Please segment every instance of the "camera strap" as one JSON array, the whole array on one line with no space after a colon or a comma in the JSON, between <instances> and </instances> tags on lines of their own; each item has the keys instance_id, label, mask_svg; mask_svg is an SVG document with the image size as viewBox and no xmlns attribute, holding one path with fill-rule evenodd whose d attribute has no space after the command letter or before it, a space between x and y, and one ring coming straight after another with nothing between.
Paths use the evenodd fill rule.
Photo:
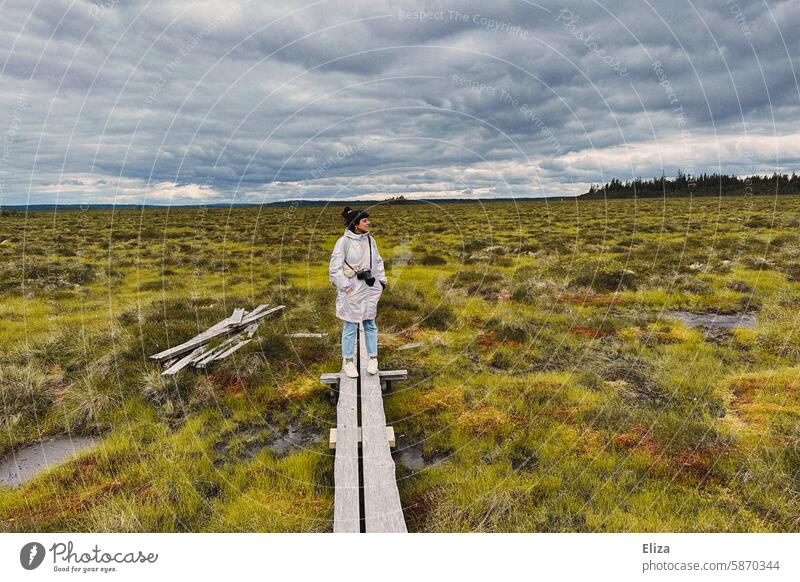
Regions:
<instances>
[{"instance_id":1,"label":"camera strap","mask_svg":"<svg viewBox=\"0 0 800 582\"><path fill-rule=\"evenodd\" d=\"M355 272L358 271L352 267L347 260L347 255L349 251L349 238L345 238L344 245L344 262L349 268ZM372 239L371 235L367 232L368 246L369 244L370 266L370 272L372 269Z\"/></svg>"},{"instance_id":2,"label":"camera strap","mask_svg":"<svg viewBox=\"0 0 800 582\"><path fill-rule=\"evenodd\" d=\"M349 239L345 237L344 246L344 262L354 273L357 270L352 267L347 260L347 255L349 251Z\"/></svg>"}]
</instances>

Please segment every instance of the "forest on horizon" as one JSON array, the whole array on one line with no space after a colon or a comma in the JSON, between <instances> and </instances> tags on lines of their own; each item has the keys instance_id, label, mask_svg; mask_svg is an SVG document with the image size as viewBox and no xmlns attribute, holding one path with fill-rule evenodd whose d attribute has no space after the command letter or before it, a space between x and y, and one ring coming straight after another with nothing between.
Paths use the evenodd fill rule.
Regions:
<instances>
[{"instance_id":1,"label":"forest on horizon","mask_svg":"<svg viewBox=\"0 0 800 582\"><path fill-rule=\"evenodd\" d=\"M581 196L582 199L623 198L635 197L642 198L652 198L672 196L759 195L783 195L800 193L800 176L795 172L788 174L757 175L742 177L717 173L702 173L696 176L678 171L676 177L672 179L665 176L651 179L636 178L632 180L622 181L616 178L604 184L592 185L587 193Z\"/></svg>"}]
</instances>

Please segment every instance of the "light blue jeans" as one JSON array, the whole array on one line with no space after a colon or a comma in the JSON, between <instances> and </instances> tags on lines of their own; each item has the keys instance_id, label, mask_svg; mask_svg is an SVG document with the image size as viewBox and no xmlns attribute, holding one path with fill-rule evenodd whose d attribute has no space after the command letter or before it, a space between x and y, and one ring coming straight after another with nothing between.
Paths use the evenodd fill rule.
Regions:
<instances>
[{"instance_id":1,"label":"light blue jeans","mask_svg":"<svg viewBox=\"0 0 800 582\"><path fill-rule=\"evenodd\" d=\"M355 342L359 325L356 323L344 321L342 333L342 354L344 358L354 358L355 354ZM374 320L364 320L363 324L365 335L365 341L368 357L373 358L377 357L377 327Z\"/></svg>"}]
</instances>

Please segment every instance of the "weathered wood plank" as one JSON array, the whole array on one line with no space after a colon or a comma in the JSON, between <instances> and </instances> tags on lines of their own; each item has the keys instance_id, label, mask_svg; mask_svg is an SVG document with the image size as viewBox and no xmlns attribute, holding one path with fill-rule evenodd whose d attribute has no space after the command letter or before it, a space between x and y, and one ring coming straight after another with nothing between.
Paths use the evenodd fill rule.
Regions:
<instances>
[{"instance_id":1,"label":"weathered wood plank","mask_svg":"<svg viewBox=\"0 0 800 582\"><path fill-rule=\"evenodd\" d=\"M239 342L218 355L214 357L214 361L220 360L225 358L229 356L242 347L246 345L252 341L252 339L246 339Z\"/></svg>"},{"instance_id":2,"label":"weathered wood plank","mask_svg":"<svg viewBox=\"0 0 800 582\"><path fill-rule=\"evenodd\" d=\"M416 342L417 343L412 343L406 344L397 348L397 350L407 350L419 348L423 346L423 344L422 343Z\"/></svg>"},{"instance_id":3,"label":"weathered wood plank","mask_svg":"<svg viewBox=\"0 0 800 582\"><path fill-rule=\"evenodd\" d=\"M391 371L379 371L380 380L391 380L391 381L407 379L407 370L393 370ZM340 380L340 373L322 373L320 376L320 382L323 384L338 384Z\"/></svg>"},{"instance_id":4,"label":"weathered wood plank","mask_svg":"<svg viewBox=\"0 0 800 582\"><path fill-rule=\"evenodd\" d=\"M320 377L320 382L323 384L339 384L341 376L339 373L323 373Z\"/></svg>"},{"instance_id":5,"label":"weathered wood plank","mask_svg":"<svg viewBox=\"0 0 800 582\"><path fill-rule=\"evenodd\" d=\"M200 346L217 337L230 333L234 329L229 327L230 323L230 318L225 318L210 328L203 332L178 345L158 353L150 356L151 359L155 359L161 361L192 350Z\"/></svg>"},{"instance_id":6,"label":"weathered wood plank","mask_svg":"<svg viewBox=\"0 0 800 582\"><path fill-rule=\"evenodd\" d=\"M392 426L386 426L386 436L390 446L392 448L396 447L396 442L394 430ZM332 427L329 431L329 449L336 449L336 429ZM358 442L361 443L361 434L359 430L358 437Z\"/></svg>"},{"instance_id":7,"label":"weathered wood plank","mask_svg":"<svg viewBox=\"0 0 800 582\"><path fill-rule=\"evenodd\" d=\"M390 371L379 371L380 380L383 391L387 391L391 389L392 382L407 379L407 370L392 370Z\"/></svg>"},{"instance_id":8,"label":"weathered wood plank","mask_svg":"<svg viewBox=\"0 0 800 582\"><path fill-rule=\"evenodd\" d=\"M200 346L187 355L177 361L168 368L162 372L161 376L172 376L190 364L197 358L203 354L208 348L205 346Z\"/></svg>"},{"instance_id":9,"label":"weathered wood plank","mask_svg":"<svg viewBox=\"0 0 800 582\"><path fill-rule=\"evenodd\" d=\"M233 321L233 314L213 325L209 330L214 330L227 327L231 325ZM247 310L245 310L243 316L248 314ZM234 312L235 314L235 309Z\"/></svg>"},{"instance_id":10,"label":"weathered wood plank","mask_svg":"<svg viewBox=\"0 0 800 582\"><path fill-rule=\"evenodd\" d=\"M387 438L390 448L395 448L396 446L396 440L394 430L392 426L387 426L386 429L386 434Z\"/></svg>"},{"instance_id":11,"label":"weathered wood plank","mask_svg":"<svg viewBox=\"0 0 800 582\"><path fill-rule=\"evenodd\" d=\"M260 321L254 323L247 326L244 331L246 333L248 338L252 338L255 334L260 324Z\"/></svg>"},{"instance_id":12,"label":"weathered wood plank","mask_svg":"<svg viewBox=\"0 0 800 582\"><path fill-rule=\"evenodd\" d=\"M217 346L217 347L202 355L200 359L194 361L194 367L204 367L213 360L218 355L228 348L229 346L238 341L243 337L244 333L243 331L232 336Z\"/></svg>"},{"instance_id":13,"label":"weathered wood plank","mask_svg":"<svg viewBox=\"0 0 800 582\"><path fill-rule=\"evenodd\" d=\"M255 310L244 317L239 325L247 325L255 322L267 316L282 310L286 307L281 305L264 311L259 311L260 306Z\"/></svg>"},{"instance_id":14,"label":"weathered wood plank","mask_svg":"<svg viewBox=\"0 0 800 582\"><path fill-rule=\"evenodd\" d=\"M368 360L363 330L363 325L360 329L359 372L361 379L361 415L364 505L366 532L407 532L396 480L395 465L391 455L389 441L387 437L386 422L379 374L369 374L366 369Z\"/></svg>"},{"instance_id":15,"label":"weathered wood plank","mask_svg":"<svg viewBox=\"0 0 800 582\"><path fill-rule=\"evenodd\" d=\"M262 312L267 308L269 304L261 304L251 311L245 314L245 316L254 316Z\"/></svg>"},{"instance_id":16,"label":"weathered wood plank","mask_svg":"<svg viewBox=\"0 0 800 582\"><path fill-rule=\"evenodd\" d=\"M397 381L407 379L407 370L391 370L389 371L379 371L379 376L381 381ZM323 373L320 377L320 382L323 384L339 384L340 373Z\"/></svg>"},{"instance_id":17,"label":"weathered wood plank","mask_svg":"<svg viewBox=\"0 0 800 582\"><path fill-rule=\"evenodd\" d=\"M405 380L408 376L407 370L401 369L399 370L379 371L379 376L381 381L387 381L385 380L394 381Z\"/></svg>"},{"instance_id":18,"label":"weathered wood plank","mask_svg":"<svg viewBox=\"0 0 800 582\"><path fill-rule=\"evenodd\" d=\"M231 325L237 325L241 323L243 316L248 312L243 308L235 308L231 316L230 321Z\"/></svg>"},{"instance_id":19,"label":"weathered wood plank","mask_svg":"<svg viewBox=\"0 0 800 582\"><path fill-rule=\"evenodd\" d=\"M162 361L176 356L191 350L208 342L218 337L231 333L239 331L244 327L248 326L269 315L285 308L285 306L279 306L265 311L267 304L259 306L256 310L245 315L241 319L240 323L233 325L233 316L225 318L204 332L197 335L183 343L158 353L150 356L151 359Z\"/></svg>"},{"instance_id":20,"label":"weathered wood plank","mask_svg":"<svg viewBox=\"0 0 800 582\"><path fill-rule=\"evenodd\" d=\"M359 435L357 409L357 379L348 377L342 373L340 377L340 387L337 408L336 446L334 466L335 497L334 502L334 532L360 533L360 501L358 465L358 445Z\"/></svg>"}]
</instances>

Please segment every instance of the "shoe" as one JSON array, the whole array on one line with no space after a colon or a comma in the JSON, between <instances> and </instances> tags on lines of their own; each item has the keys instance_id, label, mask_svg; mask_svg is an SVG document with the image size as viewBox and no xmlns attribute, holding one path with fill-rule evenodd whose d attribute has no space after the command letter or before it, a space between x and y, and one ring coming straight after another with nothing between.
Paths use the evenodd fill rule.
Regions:
<instances>
[{"instance_id":1,"label":"shoe","mask_svg":"<svg viewBox=\"0 0 800 582\"><path fill-rule=\"evenodd\" d=\"M367 372L372 375L378 373L378 362L376 358L370 358L367 365Z\"/></svg>"},{"instance_id":2,"label":"shoe","mask_svg":"<svg viewBox=\"0 0 800 582\"><path fill-rule=\"evenodd\" d=\"M358 372L354 363L351 359L345 363L344 368L343 368L346 375L350 378L354 378L358 377Z\"/></svg>"}]
</instances>

